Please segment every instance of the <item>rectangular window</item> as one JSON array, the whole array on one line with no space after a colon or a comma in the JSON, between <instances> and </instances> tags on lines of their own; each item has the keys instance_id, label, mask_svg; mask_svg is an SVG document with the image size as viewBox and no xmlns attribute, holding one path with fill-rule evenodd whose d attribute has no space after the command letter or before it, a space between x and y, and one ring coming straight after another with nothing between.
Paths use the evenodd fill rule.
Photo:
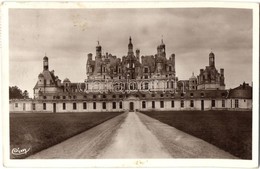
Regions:
<instances>
[{"instance_id":1,"label":"rectangular window","mask_svg":"<svg viewBox=\"0 0 260 169\"><path fill-rule=\"evenodd\" d=\"M35 110L36 108L36 107L35 103L32 103L32 109Z\"/></svg>"},{"instance_id":2,"label":"rectangular window","mask_svg":"<svg viewBox=\"0 0 260 169\"><path fill-rule=\"evenodd\" d=\"M15 103L15 107L18 107L18 103Z\"/></svg>"},{"instance_id":3,"label":"rectangular window","mask_svg":"<svg viewBox=\"0 0 260 169\"><path fill-rule=\"evenodd\" d=\"M116 102L111 103L113 104L112 107L114 109L116 109Z\"/></svg>"},{"instance_id":4,"label":"rectangular window","mask_svg":"<svg viewBox=\"0 0 260 169\"><path fill-rule=\"evenodd\" d=\"M164 101L160 101L160 107L163 108L164 108Z\"/></svg>"},{"instance_id":5,"label":"rectangular window","mask_svg":"<svg viewBox=\"0 0 260 169\"><path fill-rule=\"evenodd\" d=\"M66 103L63 103L63 110L66 110Z\"/></svg>"},{"instance_id":6,"label":"rectangular window","mask_svg":"<svg viewBox=\"0 0 260 169\"><path fill-rule=\"evenodd\" d=\"M148 87L148 83L145 83L145 88L147 91Z\"/></svg>"},{"instance_id":7,"label":"rectangular window","mask_svg":"<svg viewBox=\"0 0 260 169\"><path fill-rule=\"evenodd\" d=\"M119 108L122 109L123 105L122 107L122 102L120 100L119 104Z\"/></svg>"},{"instance_id":8,"label":"rectangular window","mask_svg":"<svg viewBox=\"0 0 260 169\"><path fill-rule=\"evenodd\" d=\"M152 101L152 108L155 108L155 101Z\"/></svg>"},{"instance_id":9,"label":"rectangular window","mask_svg":"<svg viewBox=\"0 0 260 169\"><path fill-rule=\"evenodd\" d=\"M93 102L93 109L96 109L96 102Z\"/></svg>"},{"instance_id":10,"label":"rectangular window","mask_svg":"<svg viewBox=\"0 0 260 169\"><path fill-rule=\"evenodd\" d=\"M43 110L46 110L46 103L43 103Z\"/></svg>"},{"instance_id":11,"label":"rectangular window","mask_svg":"<svg viewBox=\"0 0 260 169\"><path fill-rule=\"evenodd\" d=\"M183 109L184 105L184 100L181 100L181 106Z\"/></svg>"},{"instance_id":12,"label":"rectangular window","mask_svg":"<svg viewBox=\"0 0 260 169\"><path fill-rule=\"evenodd\" d=\"M103 102L102 104L102 108L105 109L106 109L106 102Z\"/></svg>"},{"instance_id":13,"label":"rectangular window","mask_svg":"<svg viewBox=\"0 0 260 169\"><path fill-rule=\"evenodd\" d=\"M215 100L212 100L211 104L213 108L214 106L215 108Z\"/></svg>"},{"instance_id":14,"label":"rectangular window","mask_svg":"<svg viewBox=\"0 0 260 169\"><path fill-rule=\"evenodd\" d=\"M23 103L23 110L27 109L26 108L25 103Z\"/></svg>"},{"instance_id":15,"label":"rectangular window","mask_svg":"<svg viewBox=\"0 0 260 169\"><path fill-rule=\"evenodd\" d=\"M239 108L239 100L237 99L235 99L235 108Z\"/></svg>"},{"instance_id":16,"label":"rectangular window","mask_svg":"<svg viewBox=\"0 0 260 169\"><path fill-rule=\"evenodd\" d=\"M76 110L77 108L77 107L76 103L73 103L73 110Z\"/></svg>"},{"instance_id":17,"label":"rectangular window","mask_svg":"<svg viewBox=\"0 0 260 169\"><path fill-rule=\"evenodd\" d=\"M225 107L225 100L222 100L222 107Z\"/></svg>"},{"instance_id":18,"label":"rectangular window","mask_svg":"<svg viewBox=\"0 0 260 169\"><path fill-rule=\"evenodd\" d=\"M190 100L190 107L194 107L194 100Z\"/></svg>"},{"instance_id":19,"label":"rectangular window","mask_svg":"<svg viewBox=\"0 0 260 169\"><path fill-rule=\"evenodd\" d=\"M146 108L146 102L144 101L142 101L142 108Z\"/></svg>"},{"instance_id":20,"label":"rectangular window","mask_svg":"<svg viewBox=\"0 0 260 169\"><path fill-rule=\"evenodd\" d=\"M83 102L83 109L87 109L87 103L85 102Z\"/></svg>"},{"instance_id":21,"label":"rectangular window","mask_svg":"<svg viewBox=\"0 0 260 169\"><path fill-rule=\"evenodd\" d=\"M171 102L171 106L173 109L174 105L174 100L172 100Z\"/></svg>"}]
</instances>

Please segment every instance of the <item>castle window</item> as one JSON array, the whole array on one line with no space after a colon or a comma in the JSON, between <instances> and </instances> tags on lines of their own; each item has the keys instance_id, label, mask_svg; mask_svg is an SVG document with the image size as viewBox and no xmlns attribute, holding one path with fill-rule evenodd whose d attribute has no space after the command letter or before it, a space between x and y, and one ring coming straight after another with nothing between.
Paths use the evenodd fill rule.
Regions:
<instances>
[{"instance_id":1,"label":"castle window","mask_svg":"<svg viewBox=\"0 0 260 169\"><path fill-rule=\"evenodd\" d=\"M211 102L211 106L214 107L215 107L215 100L212 100Z\"/></svg>"},{"instance_id":2,"label":"castle window","mask_svg":"<svg viewBox=\"0 0 260 169\"><path fill-rule=\"evenodd\" d=\"M93 95L93 98L96 99L96 95Z\"/></svg>"},{"instance_id":3,"label":"castle window","mask_svg":"<svg viewBox=\"0 0 260 169\"><path fill-rule=\"evenodd\" d=\"M148 68L146 66L144 69L144 73L148 73Z\"/></svg>"},{"instance_id":4,"label":"castle window","mask_svg":"<svg viewBox=\"0 0 260 169\"><path fill-rule=\"evenodd\" d=\"M159 96L164 97L164 95L162 94Z\"/></svg>"},{"instance_id":5,"label":"castle window","mask_svg":"<svg viewBox=\"0 0 260 169\"><path fill-rule=\"evenodd\" d=\"M170 65L169 67L169 71L172 71L172 67Z\"/></svg>"},{"instance_id":6,"label":"castle window","mask_svg":"<svg viewBox=\"0 0 260 169\"><path fill-rule=\"evenodd\" d=\"M181 100L181 106L183 109L184 105L184 100Z\"/></svg>"},{"instance_id":7,"label":"castle window","mask_svg":"<svg viewBox=\"0 0 260 169\"><path fill-rule=\"evenodd\" d=\"M155 94L150 95L153 97L155 97Z\"/></svg>"},{"instance_id":8,"label":"castle window","mask_svg":"<svg viewBox=\"0 0 260 169\"><path fill-rule=\"evenodd\" d=\"M174 100L172 100L171 102L171 106L173 109L174 105Z\"/></svg>"},{"instance_id":9,"label":"castle window","mask_svg":"<svg viewBox=\"0 0 260 169\"><path fill-rule=\"evenodd\" d=\"M63 103L63 110L67 109L66 108L66 103Z\"/></svg>"},{"instance_id":10,"label":"castle window","mask_svg":"<svg viewBox=\"0 0 260 169\"><path fill-rule=\"evenodd\" d=\"M43 103L43 110L46 110L46 103Z\"/></svg>"},{"instance_id":11,"label":"castle window","mask_svg":"<svg viewBox=\"0 0 260 169\"><path fill-rule=\"evenodd\" d=\"M225 100L222 100L222 107L225 107Z\"/></svg>"},{"instance_id":12,"label":"castle window","mask_svg":"<svg viewBox=\"0 0 260 169\"><path fill-rule=\"evenodd\" d=\"M103 95L103 98L106 98L106 95Z\"/></svg>"},{"instance_id":13,"label":"castle window","mask_svg":"<svg viewBox=\"0 0 260 169\"><path fill-rule=\"evenodd\" d=\"M119 76L119 79L121 79L121 76Z\"/></svg>"},{"instance_id":14,"label":"castle window","mask_svg":"<svg viewBox=\"0 0 260 169\"><path fill-rule=\"evenodd\" d=\"M82 97L86 99L88 97L85 95Z\"/></svg>"},{"instance_id":15,"label":"castle window","mask_svg":"<svg viewBox=\"0 0 260 169\"><path fill-rule=\"evenodd\" d=\"M155 108L155 101L152 101L152 108Z\"/></svg>"},{"instance_id":16,"label":"castle window","mask_svg":"<svg viewBox=\"0 0 260 169\"><path fill-rule=\"evenodd\" d=\"M46 86L46 80L44 78L44 86Z\"/></svg>"},{"instance_id":17,"label":"castle window","mask_svg":"<svg viewBox=\"0 0 260 169\"><path fill-rule=\"evenodd\" d=\"M181 97L185 96L184 95L184 93L181 93Z\"/></svg>"},{"instance_id":18,"label":"castle window","mask_svg":"<svg viewBox=\"0 0 260 169\"><path fill-rule=\"evenodd\" d=\"M46 99L48 97L44 96L43 95L43 99Z\"/></svg>"},{"instance_id":19,"label":"castle window","mask_svg":"<svg viewBox=\"0 0 260 169\"><path fill-rule=\"evenodd\" d=\"M204 97L204 93L201 93L201 97Z\"/></svg>"},{"instance_id":20,"label":"castle window","mask_svg":"<svg viewBox=\"0 0 260 169\"><path fill-rule=\"evenodd\" d=\"M73 103L73 110L76 110L77 108L77 107L76 103Z\"/></svg>"},{"instance_id":21,"label":"castle window","mask_svg":"<svg viewBox=\"0 0 260 169\"><path fill-rule=\"evenodd\" d=\"M119 104L119 108L122 109L123 105L122 107L122 102L120 100Z\"/></svg>"},{"instance_id":22,"label":"castle window","mask_svg":"<svg viewBox=\"0 0 260 169\"><path fill-rule=\"evenodd\" d=\"M142 108L144 108L145 110L146 106L146 102L144 101L142 101Z\"/></svg>"},{"instance_id":23,"label":"castle window","mask_svg":"<svg viewBox=\"0 0 260 169\"><path fill-rule=\"evenodd\" d=\"M87 103L85 102L83 102L83 109L87 109Z\"/></svg>"},{"instance_id":24,"label":"castle window","mask_svg":"<svg viewBox=\"0 0 260 169\"><path fill-rule=\"evenodd\" d=\"M93 109L96 109L96 102L93 102Z\"/></svg>"},{"instance_id":25,"label":"castle window","mask_svg":"<svg viewBox=\"0 0 260 169\"><path fill-rule=\"evenodd\" d=\"M113 104L112 107L114 109L116 109L116 102L111 103Z\"/></svg>"},{"instance_id":26,"label":"castle window","mask_svg":"<svg viewBox=\"0 0 260 169\"><path fill-rule=\"evenodd\" d=\"M36 107L35 103L32 103L32 109L35 110L36 108Z\"/></svg>"},{"instance_id":27,"label":"castle window","mask_svg":"<svg viewBox=\"0 0 260 169\"><path fill-rule=\"evenodd\" d=\"M116 95L111 96L114 98L116 98Z\"/></svg>"},{"instance_id":28,"label":"castle window","mask_svg":"<svg viewBox=\"0 0 260 169\"><path fill-rule=\"evenodd\" d=\"M194 100L190 100L190 107L194 107Z\"/></svg>"},{"instance_id":29,"label":"castle window","mask_svg":"<svg viewBox=\"0 0 260 169\"><path fill-rule=\"evenodd\" d=\"M160 101L160 107L163 108L164 108L164 101Z\"/></svg>"},{"instance_id":30,"label":"castle window","mask_svg":"<svg viewBox=\"0 0 260 169\"><path fill-rule=\"evenodd\" d=\"M102 108L105 109L106 109L106 102L103 102L102 104Z\"/></svg>"},{"instance_id":31,"label":"castle window","mask_svg":"<svg viewBox=\"0 0 260 169\"><path fill-rule=\"evenodd\" d=\"M18 103L15 103L15 107L18 107Z\"/></svg>"},{"instance_id":32,"label":"castle window","mask_svg":"<svg viewBox=\"0 0 260 169\"><path fill-rule=\"evenodd\" d=\"M221 93L222 97L225 97L225 93Z\"/></svg>"},{"instance_id":33,"label":"castle window","mask_svg":"<svg viewBox=\"0 0 260 169\"><path fill-rule=\"evenodd\" d=\"M146 75L145 74L144 79L148 79L148 76Z\"/></svg>"},{"instance_id":34,"label":"castle window","mask_svg":"<svg viewBox=\"0 0 260 169\"><path fill-rule=\"evenodd\" d=\"M192 93L190 93L190 95L192 98L194 94Z\"/></svg>"},{"instance_id":35,"label":"castle window","mask_svg":"<svg viewBox=\"0 0 260 169\"><path fill-rule=\"evenodd\" d=\"M235 108L239 108L239 100L237 99L235 99Z\"/></svg>"}]
</instances>

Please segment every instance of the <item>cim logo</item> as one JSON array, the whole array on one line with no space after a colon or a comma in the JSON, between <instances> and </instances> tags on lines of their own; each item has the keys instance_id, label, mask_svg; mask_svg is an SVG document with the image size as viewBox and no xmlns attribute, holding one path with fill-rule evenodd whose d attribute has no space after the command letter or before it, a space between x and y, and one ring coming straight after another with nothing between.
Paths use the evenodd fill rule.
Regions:
<instances>
[{"instance_id":1,"label":"cim logo","mask_svg":"<svg viewBox=\"0 0 260 169\"><path fill-rule=\"evenodd\" d=\"M21 149L19 148L13 148L11 152L13 155L18 155L27 154L30 150L30 148L26 149L26 148Z\"/></svg>"}]
</instances>

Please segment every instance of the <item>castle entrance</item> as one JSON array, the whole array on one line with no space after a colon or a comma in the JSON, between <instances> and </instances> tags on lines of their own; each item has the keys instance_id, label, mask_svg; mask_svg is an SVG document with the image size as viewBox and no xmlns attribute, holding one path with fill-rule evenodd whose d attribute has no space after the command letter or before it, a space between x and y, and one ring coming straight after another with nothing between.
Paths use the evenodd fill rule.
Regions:
<instances>
[{"instance_id":1,"label":"castle entrance","mask_svg":"<svg viewBox=\"0 0 260 169\"><path fill-rule=\"evenodd\" d=\"M132 112L134 111L134 104L135 103L131 102L129 104L129 111Z\"/></svg>"}]
</instances>

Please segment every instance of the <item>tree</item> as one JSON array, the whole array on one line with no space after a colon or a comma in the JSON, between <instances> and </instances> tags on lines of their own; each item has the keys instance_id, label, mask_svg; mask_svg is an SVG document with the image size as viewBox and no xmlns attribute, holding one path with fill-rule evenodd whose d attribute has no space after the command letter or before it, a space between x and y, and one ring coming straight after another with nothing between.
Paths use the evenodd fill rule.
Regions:
<instances>
[{"instance_id":1,"label":"tree","mask_svg":"<svg viewBox=\"0 0 260 169\"><path fill-rule=\"evenodd\" d=\"M29 94L27 90L24 91L24 92L16 86L9 86L9 98L12 99L27 99L29 98Z\"/></svg>"}]
</instances>

